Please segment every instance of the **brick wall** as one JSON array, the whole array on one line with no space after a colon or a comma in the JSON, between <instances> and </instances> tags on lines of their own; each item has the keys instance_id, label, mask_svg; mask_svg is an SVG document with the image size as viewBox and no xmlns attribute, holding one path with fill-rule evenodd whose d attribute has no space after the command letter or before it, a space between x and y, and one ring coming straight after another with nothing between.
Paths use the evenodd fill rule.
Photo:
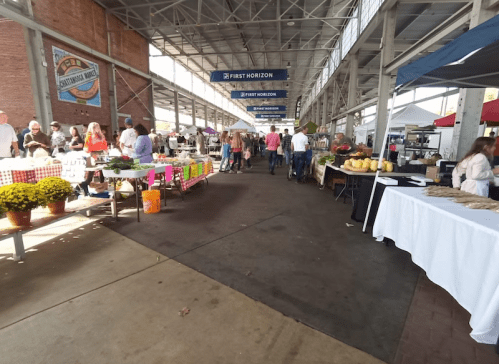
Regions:
<instances>
[{"instance_id":1,"label":"brick wall","mask_svg":"<svg viewBox=\"0 0 499 364\"><path fill-rule=\"evenodd\" d=\"M1 19L0 25L0 109L8 114L9 118L9 123L14 127L25 127L35 114L35 110L31 88L31 83L23 29L19 24L9 20Z\"/></svg>"},{"instance_id":2,"label":"brick wall","mask_svg":"<svg viewBox=\"0 0 499 364\"><path fill-rule=\"evenodd\" d=\"M102 7L92 0L37 0L32 7L37 21L78 41L85 44L102 53L108 54L108 43L106 27L106 16L111 35L111 56L132 66L146 73L149 71L148 62L148 41L137 33L130 30L125 30L125 25L115 17L106 13Z\"/></svg>"}]
</instances>

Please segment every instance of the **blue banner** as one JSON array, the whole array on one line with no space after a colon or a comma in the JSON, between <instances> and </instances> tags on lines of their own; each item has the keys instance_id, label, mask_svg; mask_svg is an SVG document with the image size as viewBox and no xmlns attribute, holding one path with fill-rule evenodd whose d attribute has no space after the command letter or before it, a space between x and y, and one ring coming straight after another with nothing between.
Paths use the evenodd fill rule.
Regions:
<instances>
[{"instance_id":1,"label":"blue banner","mask_svg":"<svg viewBox=\"0 0 499 364\"><path fill-rule=\"evenodd\" d=\"M269 81L288 80L288 74L287 69L272 69L270 70L237 70L215 71L212 72L210 78L210 82L237 82L260 81Z\"/></svg>"},{"instance_id":2,"label":"blue banner","mask_svg":"<svg viewBox=\"0 0 499 364\"><path fill-rule=\"evenodd\" d=\"M276 105L272 105L274 106L247 106L247 111L250 112L270 112L287 111L286 106Z\"/></svg>"},{"instance_id":3,"label":"blue banner","mask_svg":"<svg viewBox=\"0 0 499 364\"><path fill-rule=\"evenodd\" d=\"M251 91L231 91L231 98L234 99L262 98L266 99L269 98L287 98L287 90L253 90Z\"/></svg>"},{"instance_id":4,"label":"blue banner","mask_svg":"<svg viewBox=\"0 0 499 364\"><path fill-rule=\"evenodd\" d=\"M285 118L286 116L286 114L256 114L256 118L261 119L259 118L270 119Z\"/></svg>"}]
</instances>

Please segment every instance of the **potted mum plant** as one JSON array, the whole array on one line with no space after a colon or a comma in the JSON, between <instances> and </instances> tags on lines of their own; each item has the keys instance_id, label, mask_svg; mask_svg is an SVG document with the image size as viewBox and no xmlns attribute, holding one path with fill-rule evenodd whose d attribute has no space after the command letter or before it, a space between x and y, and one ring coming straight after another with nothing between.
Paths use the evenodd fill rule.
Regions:
<instances>
[{"instance_id":1,"label":"potted mum plant","mask_svg":"<svg viewBox=\"0 0 499 364\"><path fill-rule=\"evenodd\" d=\"M37 207L41 204L40 195L36 185L24 183L15 183L0 188L0 204L5 211L9 220L13 226L26 226L30 224L31 218L31 210Z\"/></svg>"},{"instance_id":2,"label":"potted mum plant","mask_svg":"<svg viewBox=\"0 0 499 364\"><path fill-rule=\"evenodd\" d=\"M73 188L69 182L59 177L48 177L41 180L36 184L38 188L42 197L42 205L47 206L52 214L56 214L63 213L65 209L65 202L67 198L73 193Z\"/></svg>"}]
</instances>

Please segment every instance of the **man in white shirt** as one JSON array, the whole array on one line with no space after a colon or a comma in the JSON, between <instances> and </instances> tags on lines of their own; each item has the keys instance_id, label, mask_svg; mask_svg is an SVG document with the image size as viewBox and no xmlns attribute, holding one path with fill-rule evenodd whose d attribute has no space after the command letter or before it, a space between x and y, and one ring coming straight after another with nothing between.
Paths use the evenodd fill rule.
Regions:
<instances>
[{"instance_id":1,"label":"man in white shirt","mask_svg":"<svg viewBox=\"0 0 499 364\"><path fill-rule=\"evenodd\" d=\"M300 132L296 133L292 136L291 145L291 150L293 151L295 167L296 171L296 176L297 180L296 183L300 183L302 173L304 164L305 164L306 152L309 147L308 137L307 136L308 129L305 125Z\"/></svg>"},{"instance_id":2,"label":"man in white shirt","mask_svg":"<svg viewBox=\"0 0 499 364\"><path fill-rule=\"evenodd\" d=\"M6 122L8 122L8 118L7 114L0 110L0 159L7 158L12 158L11 149L11 145L15 152L15 156L19 156L18 141L15 131L13 127Z\"/></svg>"},{"instance_id":3,"label":"man in white shirt","mask_svg":"<svg viewBox=\"0 0 499 364\"><path fill-rule=\"evenodd\" d=\"M131 118L125 118L125 124L126 130L123 131L120 138L120 145L123 155L131 157L133 156L133 149L137 136L133 127L133 123Z\"/></svg>"}]
</instances>

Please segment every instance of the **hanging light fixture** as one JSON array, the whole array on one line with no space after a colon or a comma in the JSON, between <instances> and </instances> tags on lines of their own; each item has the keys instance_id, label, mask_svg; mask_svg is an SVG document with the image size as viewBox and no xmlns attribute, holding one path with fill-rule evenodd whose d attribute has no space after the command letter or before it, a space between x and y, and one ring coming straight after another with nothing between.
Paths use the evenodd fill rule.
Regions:
<instances>
[{"instance_id":1,"label":"hanging light fixture","mask_svg":"<svg viewBox=\"0 0 499 364\"><path fill-rule=\"evenodd\" d=\"M291 68L291 66L290 62L288 62L286 67L289 68Z\"/></svg>"}]
</instances>

